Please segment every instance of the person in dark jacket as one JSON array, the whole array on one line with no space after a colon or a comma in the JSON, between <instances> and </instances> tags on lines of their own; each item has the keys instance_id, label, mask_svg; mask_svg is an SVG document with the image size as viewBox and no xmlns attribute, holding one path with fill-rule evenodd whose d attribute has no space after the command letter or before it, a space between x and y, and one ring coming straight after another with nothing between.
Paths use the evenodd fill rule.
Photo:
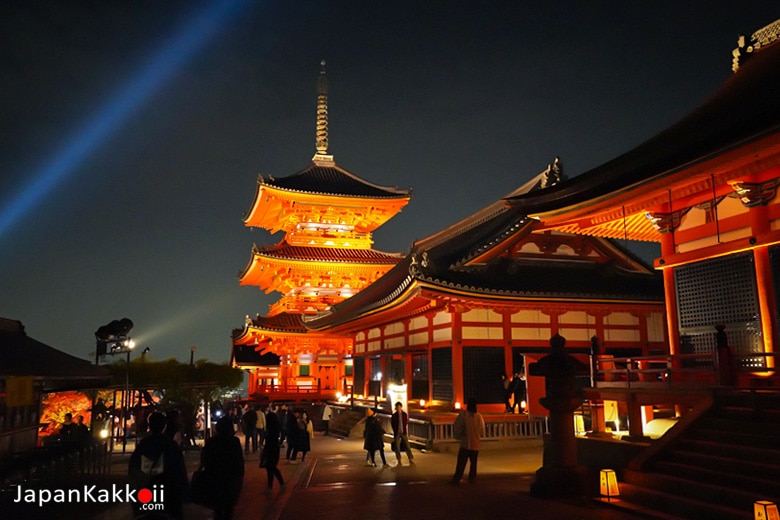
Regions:
<instances>
[{"instance_id":1,"label":"person in dark jacket","mask_svg":"<svg viewBox=\"0 0 780 520\"><path fill-rule=\"evenodd\" d=\"M364 448L367 452L366 462L366 466L371 466L376 467L375 456L378 450L383 463L383 467L388 467L385 456L384 449L384 442L383 438L385 433L383 428L374 410L370 408L366 410L367 416L365 420L364 440Z\"/></svg>"},{"instance_id":2,"label":"person in dark jacket","mask_svg":"<svg viewBox=\"0 0 780 520\"><path fill-rule=\"evenodd\" d=\"M201 454L201 467L208 476L208 481L211 485L212 494L210 502L214 511L214 520L233 520L233 510L238 501L242 486L244 474L244 461L240 441L235 436L231 417L224 416L217 421L215 436L207 440Z\"/></svg>"},{"instance_id":3,"label":"person in dark jacket","mask_svg":"<svg viewBox=\"0 0 780 520\"><path fill-rule=\"evenodd\" d=\"M256 426L258 416L253 407L248 407L242 416L242 427L245 438L244 452L248 454L250 449L250 441L251 443L252 454L257 451L258 434Z\"/></svg>"},{"instance_id":4,"label":"person in dark jacket","mask_svg":"<svg viewBox=\"0 0 780 520\"><path fill-rule=\"evenodd\" d=\"M400 401L395 403L395 411L391 418L391 425L394 437L392 446L396 456L398 466L401 466L401 452L402 448L406 452L408 459L410 465L414 463L414 456L411 450L408 437L409 432L408 427L408 415L403 409L403 405Z\"/></svg>"},{"instance_id":5,"label":"person in dark jacket","mask_svg":"<svg viewBox=\"0 0 780 520\"><path fill-rule=\"evenodd\" d=\"M166 425L166 415L160 412L154 412L149 417L148 421L150 434L139 442L130 458L128 471L131 482L135 489L155 489L154 486L163 486L164 491L163 496L164 511L159 512L161 518L183 519L182 503L188 487L188 481L184 459L179 445L162 432ZM144 511L139 510L142 504L137 501L132 504L134 511L134 515L147 514L146 518L155 518Z\"/></svg>"},{"instance_id":6,"label":"person in dark jacket","mask_svg":"<svg viewBox=\"0 0 780 520\"><path fill-rule=\"evenodd\" d=\"M295 447L292 454L292 464L297 464L297 454L301 453L300 463L303 463L307 454L311 449L311 441L313 437L313 424L309 419L307 411L301 411L298 420L297 439Z\"/></svg>"},{"instance_id":7,"label":"person in dark jacket","mask_svg":"<svg viewBox=\"0 0 780 520\"><path fill-rule=\"evenodd\" d=\"M523 403L526 398L526 386L525 375L519 372L515 373L512 381L513 405L512 411L514 414L514 408L518 408L518 413L522 414L524 412Z\"/></svg>"},{"instance_id":8,"label":"person in dark jacket","mask_svg":"<svg viewBox=\"0 0 780 520\"><path fill-rule=\"evenodd\" d=\"M285 431L287 442L286 458L288 462L295 462L300 446L300 434L298 421L300 417L300 410L296 409L288 411L287 416Z\"/></svg>"},{"instance_id":9,"label":"person in dark jacket","mask_svg":"<svg viewBox=\"0 0 780 520\"><path fill-rule=\"evenodd\" d=\"M265 466L267 473L267 486L262 494L269 494L272 492L274 477L278 480L282 488L285 489L285 483L277 466L279 461L280 453L280 437L282 430L281 425L276 413L272 409L266 416L266 437L260 460L261 467Z\"/></svg>"}]
</instances>

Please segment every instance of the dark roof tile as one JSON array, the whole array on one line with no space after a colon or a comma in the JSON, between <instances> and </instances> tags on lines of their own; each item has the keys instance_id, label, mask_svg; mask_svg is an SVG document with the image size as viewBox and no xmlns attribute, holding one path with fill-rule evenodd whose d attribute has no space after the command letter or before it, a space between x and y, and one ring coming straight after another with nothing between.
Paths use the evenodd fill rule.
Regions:
<instances>
[{"instance_id":1,"label":"dark roof tile","mask_svg":"<svg viewBox=\"0 0 780 520\"><path fill-rule=\"evenodd\" d=\"M281 178L262 178L261 182L267 185L287 190L305 193L312 193L342 196L377 198L409 198L411 191L377 185L364 180L333 163L331 164L313 162L305 169L293 175Z\"/></svg>"}]
</instances>

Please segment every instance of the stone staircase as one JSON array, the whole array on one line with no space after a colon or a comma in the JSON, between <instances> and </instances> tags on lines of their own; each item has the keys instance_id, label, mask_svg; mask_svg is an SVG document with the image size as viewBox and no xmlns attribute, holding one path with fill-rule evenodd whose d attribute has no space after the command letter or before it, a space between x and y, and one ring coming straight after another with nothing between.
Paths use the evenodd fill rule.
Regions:
<instances>
[{"instance_id":1,"label":"stone staircase","mask_svg":"<svg viewBox=\"0 0 780 520\"><path fill-rule=\"evenodd\" d=\"M753 503L758 500L769 500L780 505L780 392L746 390L742 391L719 391L714 397L712 406L687 424L680 424L673 429L680 429L667 439L662 439L644 455L624 469L620 500L626 507L651 517L726 520L749 520L753 518Z\"/></svg>"},{"instance_id":2,"label":"stone staircase","mask_svg":"<svg viewBox=\"0 0 780 520\"><path fill-rule=\"evenodd\" d=\"M345 437L362 437L362 428L357 428L361 420L366 417L363 410L342 409L337 411L331 420L329 428L332 433Z\"/></svg>"}]
</instances>

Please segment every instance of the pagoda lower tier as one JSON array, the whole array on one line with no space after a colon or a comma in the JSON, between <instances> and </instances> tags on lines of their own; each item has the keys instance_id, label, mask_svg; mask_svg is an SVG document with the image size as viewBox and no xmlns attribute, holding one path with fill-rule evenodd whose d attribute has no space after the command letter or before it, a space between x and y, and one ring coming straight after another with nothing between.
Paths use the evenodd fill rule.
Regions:
<instances>
[{"instance_id":1,"label":"pagoda lower tier","mask_svg":"<svg viewBox=\"0 0 780 520\"><path fill-rule=\"evenodd\" d=\"M257 353L272 354L278 357L277 366L271 371L265 366L252 366L235 362L249 371L249 395L260 393L272 393L277 398L283 398L286 394L292 398L305 397L313 399L334 398L338 392L346 393L352 385L351 360L347 359L351 349L351 337L311 332L303 325L300 314L281 313L270 317L247 318L244 329L234 331L233 343L235 349L253 347Z\"/></svg>"}]
</instances>

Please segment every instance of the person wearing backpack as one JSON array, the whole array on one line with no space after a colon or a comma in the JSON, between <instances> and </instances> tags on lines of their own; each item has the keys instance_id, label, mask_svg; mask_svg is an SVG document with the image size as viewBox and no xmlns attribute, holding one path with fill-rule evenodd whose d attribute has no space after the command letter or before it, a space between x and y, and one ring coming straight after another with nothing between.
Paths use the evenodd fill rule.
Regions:
<instances>
[{"instance_id":1,"label":"person wearing backpack","mask_svg":"<svg viewBox=\"0 0 780 520\"><path fill-rule=\"evenodd\" d=\"M130 457L128 471L131 483L137 491L148 489L163 497L164 511L160 512L159 518L168 518L183 519L183 502L188 485L185 463L181 449L177 443L163 433L166 425L166 415L160 412L153 412L148 419L150 434L140 441ZM154 518L141 509L142 503L138 500L132 504L134 516L145 514L144 518Z\"/></svg>"}]
</instances>

